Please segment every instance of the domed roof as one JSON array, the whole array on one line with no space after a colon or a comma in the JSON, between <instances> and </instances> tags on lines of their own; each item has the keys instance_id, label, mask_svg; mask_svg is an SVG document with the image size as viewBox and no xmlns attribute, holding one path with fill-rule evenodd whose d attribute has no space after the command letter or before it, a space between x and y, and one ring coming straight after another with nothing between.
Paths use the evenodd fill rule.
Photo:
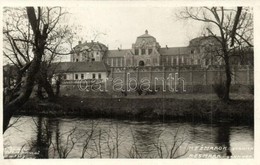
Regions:
<instances>
[{"instance_id":1,"label":"domed roof","mask_svg":"<svg viewBox=\"0 0 260 165\"><path fill-rule=\"evenodd\" d=\"M146 29L145 34L142 35L137 37L135 45L136 44L150 43L154 43L155 42L156 44L156 38L148 34L148 29L147 31Z\"/></svg>"}]
</instances>

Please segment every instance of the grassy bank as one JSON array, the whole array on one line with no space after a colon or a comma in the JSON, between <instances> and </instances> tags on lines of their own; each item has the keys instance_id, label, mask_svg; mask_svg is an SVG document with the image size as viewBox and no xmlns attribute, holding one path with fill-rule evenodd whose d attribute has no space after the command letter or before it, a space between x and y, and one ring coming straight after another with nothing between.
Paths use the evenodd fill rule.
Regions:
<instances>
[{"instance_id":1,"label":"grassy bank","mask_svg":"<svg viewBox=\"0 0 260 165\"><path fill-rule=\"evenodd\" d=\"M22 109L18 114L29 115L33 115L62 116L98 117L111 118L125 118L133 120L136 119L148 119L171 120L205 121L212 122L225 122L248 123L253 123L254 119L254 101L250 99L248 100L234 100L227 104L217 100L198 99L194 98L190 99L166 98L83 98L72 96L67 97L63 96L58 99L55 103L39 102L33 99L26 103Z\"/></svg>"}]
</instances>

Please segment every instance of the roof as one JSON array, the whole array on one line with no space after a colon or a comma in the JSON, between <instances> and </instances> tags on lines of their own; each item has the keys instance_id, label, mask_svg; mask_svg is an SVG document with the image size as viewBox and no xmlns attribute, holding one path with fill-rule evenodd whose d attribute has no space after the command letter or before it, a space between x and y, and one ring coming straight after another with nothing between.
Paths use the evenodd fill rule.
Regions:
<instances>
[{"instance_id":1,"label":"roof","mask_svg":"<svg viewBox=\"0 0 260 165\"><path fill-rule=\"evenodd\" d=\"M192 47L192 46L195 47L199 46L204 43L209 43L207 42L212 41L219 44L217 41L217 40L215 36L202 36L195 38L191 40L190 39L190 43L189 46ZM218 38L220 39L220 37L217 37Z\"/></svg>"},{"instance_id":2,"label":"roof","mask_svg":"<svg viewBox=\"0 0 260 165\"><path fill-rule=\"evenodd\" d=\"M107 53L107 57L124 57L124 54L125 56L127 52L131 50L129 49L121 49L117 50L108 50Z\"/></svg>"},{"instance_id":3,"label":"roof","mask_svg":"<svg viewBox=\"0 0 260 165\"><path fill-rule=\"evenodd\" d=\"M105 63L104 62L94 61L92 62L64 62L56 63L52 64L52 68L55 70L54 72L87 72L107 72L107 67Z\"/></svg>"},{"instance_id":4,"label":"roof","mask_svg":"<svg viewBox=\"0 0 260 165\"><path fill-rule=\"evenodd\" d=\"M156 44L156 38L148 34L148 32L146 29L145 34L142 35L137 37L135 44L140 45L138 44L143 44L143 42L148 43L154 43L155 42Z\"/></svg>"},{"instance_id":5,"label":"roof","mask_svg":"<svg viewBox=\"0 0 260 165\"><path fill-rule=\"evenodd\" d=\"M136 37L139 38L154 38L154 37L148 34L143 34L143 35Z\"/></svg>"},{"instance_id":6,"label":"roof","mask_svg":"<svg viewBox=\"0 0 260 165\"><path fill-rule=\"evenodd\" d=\"M87 42L87 41L83 43L80 43L74 47L74 50L79 51L77 50L90 49L99 50L106 51L108 49L104 44L97 42Z\"/></svg>"},{"instance_id":7,"label":"roof","mask_svg":"<svg viewBox=\"0 0 260 165\"><path fill-rule=\"evenodd\" d=\"M169 47L167 48L161 48L159 49L159 53L162 55L183 55L188 54L186 55L190 54L190 49L187 47Z\"/></svg>"}]
</instances>

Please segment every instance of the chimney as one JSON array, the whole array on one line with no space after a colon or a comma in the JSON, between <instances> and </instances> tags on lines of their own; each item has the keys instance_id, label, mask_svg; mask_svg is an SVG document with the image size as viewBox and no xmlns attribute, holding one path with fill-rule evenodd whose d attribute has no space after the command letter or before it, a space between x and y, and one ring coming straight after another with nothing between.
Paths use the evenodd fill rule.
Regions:
<instances>
[{"instance_id":1,"label":"chimney","mask_svg":"<svg viewBox=\"0 0 260 165\"><path fill-rule=\"evenodd\" d=\"M118 46L118 51L120 51L121 50Z\"/></svg>"},{"instance_id":2,"label":"chimney","mask_svg":"<svg viewBox=\"0 0 260 165\"><path fill-rule=\"evenodd\" d=\"M148 34L148 30L145 30L145 34Z\"/></svg>"},{"instance_id":3,"label":"chimney","mask_svg":"<svg viewBox=\"0 0 260 165\"><path fill-rule=\"evenodd\" d=\"M167 50L168 48L168 46L166 45Z\"/></svg>"},{"instance_id":4,"label":"chimney","mask_svg":"<svg viewBox=\"0 0 260 165\"><path fill-rule=\"evenodd\" d=\"M90 41L93 43L93 40Z\"/></svg>"},{"instance_id":5,"label":"chimney","mask_svg":"<svg viewBox=\"0 0 260 165\"><path fill-rule=\"evenodd\" d=\"M78 45L81 45L82 43L82 41L78 41Z\"/></svg>"}]
</instances>

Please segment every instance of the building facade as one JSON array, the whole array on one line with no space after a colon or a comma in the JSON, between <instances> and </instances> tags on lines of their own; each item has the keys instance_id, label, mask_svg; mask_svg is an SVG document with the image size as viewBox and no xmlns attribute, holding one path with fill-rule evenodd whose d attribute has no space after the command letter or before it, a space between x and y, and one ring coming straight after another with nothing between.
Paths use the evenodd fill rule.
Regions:
<instances>
[{"instance_id":1,"label":"building facade","mask_svg":"<svg viewBox=\"0 0 260 165\"><path fill-rule=\"evenodd\" d=\"M106 79L112 79L118 76L125 80L126 74L127 71L136 77L150 77L150 79L160 76L165 78L169 74L179 73L179 76L184 76L187 80L189 78L191 85L195 79L198 79L197 84L207 84L207 81L215 82L215 75L221 76L221 72L219 69L222 64L224 64L222 58L217 58L216 54L220 50L220 45L214 36L204 36L192 39L187 47L168 47L167 45L163 47L157 42L156 38L149 34L147 29L144 34L137 37L135 43L133 43L131 48L127 49L123 49L109 50L108 47L101 43L92 41L83 43L80 41L77 46L74 47L71 53L70 62L63 62L59 63L56 72L63 73L65 81L72 81L86 79L99 79L103 81ZM238 66L242 64L245 65L252 63L252 59L244 59L242 63L240 58L232 60L232 64ZM208 77L207 75L207 71L209 67L212 72ZM217 75L214 71L220 71ZM248 77L247 80L242 81L249 82ZM199 82L202 78L204 82ZM247 72L246 67L244 72ZM222 71L224 72L223 68L222 66Z\"/></svg>"}]
</instances>

